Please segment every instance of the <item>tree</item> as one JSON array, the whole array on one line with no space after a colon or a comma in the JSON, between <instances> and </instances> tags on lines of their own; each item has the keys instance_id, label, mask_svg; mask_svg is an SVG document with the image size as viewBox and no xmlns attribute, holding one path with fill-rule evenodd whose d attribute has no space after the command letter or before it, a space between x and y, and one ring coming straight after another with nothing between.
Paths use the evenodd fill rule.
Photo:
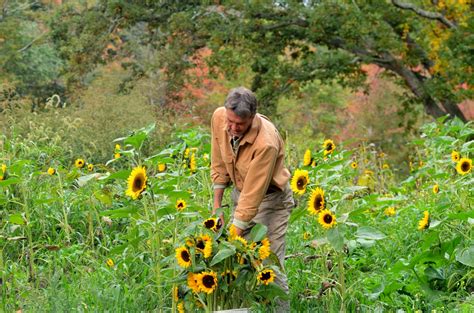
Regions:
<instances>
[{"instance_id":1,"label":"tree","mask_svg":"<svg viewBox=\"0 0 474 313\"><path fill-rule=\"evenodd\" d=\"M48 30L43 20L47 10L34 1L27 1L23 3L4 1L1 6L0 21L0 66L2 70L0 74L1 88L4 92L8 88L10 94L15 94L21 97L30 97L32 101L32 111L45 102L46 98L54 94L62 94L64 90L60 80L60 71L62 67L62 62L57 52L48 40Z\"/></svg>"},{"instance_id":2,"label":"tree","mask_svg":"<svg viewBox=\"0 0 474 313\"><path fill-rule=\"evenodd\" d=\"M344 86L359 88L364 82L364 73L361 69L361 64L375 64L382 68L407 91L405 104L409 112L416 105L423 105L428 114L438 117L448 114L467 121L457 104L463 99L472 98L474 81L472 73L473 55L472 51L474 22L471 5L466 0L440 1L415 0L410 3L398 0L374 1L359 0L253 1L186 1L135 2L103 0L96 8L88 8L80 13L82 19L89 15L99 13L107 22L107 27L100 27L103 31L110 30L122 38L123 45L119 53L126 57L137 79L151 71L163 70L169 82L168 94L174 95L185 82L186 69L193 66L191 59L195 51L203 47L210 47L214 51L208 62L211 67L230 75L242 60L249 62L254 75L252 89L257 91L263 105L270 110L276 99L283 94L298 93L302 86L315 80L326 81L335 80ZM151 69L140 62L136 42L155 49L157 61ZM142 30L139 35L132 36L132 30Z\"/></svg>"}]
</instances>

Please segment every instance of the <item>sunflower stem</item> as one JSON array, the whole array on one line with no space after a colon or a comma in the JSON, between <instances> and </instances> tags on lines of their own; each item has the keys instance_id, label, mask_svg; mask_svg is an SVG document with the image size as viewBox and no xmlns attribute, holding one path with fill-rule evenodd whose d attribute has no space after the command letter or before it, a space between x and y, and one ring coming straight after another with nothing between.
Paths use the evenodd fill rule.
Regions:
<instances>
[{"instance_id":1,"label":"sunflower stem","mask_svg":"<svg viewBox=\"0 0 474 313\"><path fill-rule=\"evenodd\" d=\"M153 223L151 228L152 232L151 236L152 258L153 263L155 266L155 271L157 288L158 298L160 303L163 303L161 280L161 266L159 258L161 240L160 238L160 234L158 230L158 218L154 196L153 190L154 189L150 188L150 193L152 201L153 209ZM147 203L145 202L146 213L148 217L149 216Z\"/></svg>"},{"instance_id":2,"label":"sunflower stem","mask_svg":"<svg viewBox=\"0 0 474 313\"><path fill-rule=\"evenodd\" d=\"M63 185L61 177L61 175L59 173L57 174L59 187L58 193L60 197L61 201L62 213L63 213L64 221L64 228L66 236L66 242L69 243L70 241L70 227L68 222L68 218L65 206L64 195Z\"/></svg>"},{"instance_id":3,"label":"sunflower stem","mask_svg":"<svg viewBox=\"0 0 474 313\"><path fill-rule=\"evenodd\" d=\"M341 305L340 312L345 312L345 296L346 292L345 279L345 273L343 259L343 254L342 252L338 252L338 262L339 278L339 282L341 298Z\"/></svg>"},{"instance_id":4,"label":"sunflower stem","mask_svg":"<svg viewBox=\"0 0 474 313\"><path fill-rule=\"evenodd\" d=\"M30 281L34 282L35 280L34 254L33 245L32 234L30 222L30 213L28 203L28 196L25 195L26 191L23 187L22 189L23 202L22 205L24 206L25 222L25 229L27 237L28 243L28 263L30 272L29 279Z\"/></svg>"}]
</instances>

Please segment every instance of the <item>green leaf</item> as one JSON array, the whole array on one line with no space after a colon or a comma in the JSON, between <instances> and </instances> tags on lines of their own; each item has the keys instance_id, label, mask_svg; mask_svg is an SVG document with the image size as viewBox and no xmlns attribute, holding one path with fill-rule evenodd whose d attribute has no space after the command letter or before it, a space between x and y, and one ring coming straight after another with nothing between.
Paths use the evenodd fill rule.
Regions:
<instances>
[{"instance_id":1,"label":"green leaf","mask_svg":"<svg viewBox=\"0 0 474 313\"><path fill-rule=\"evenodd\" d=\"M381 282L381 283L371 290L371 292L366 294L369 299L372 300L376 300L379 296L380 294L384 292L385 288L385 286L384 282Z\"/></svg>"},{"instance_id":2,"label":"green leaf","mask_svg":"<svg viewBox=\"0 0 474 313\"><path fill-rule=\"evenodd\" d=\"M94 192L94 195L98 201L99 200L102 203L106 205L111 206L112 204L112 200L111 195L98 190Z\"/></svg>"},{"instance_id":3,"label":"green leaf","mask_svg":"<svg viewBox=\"0 0 474 313\"><path fill-rule=\"evenodd\" d=\"M24 218L22 214L20 213L16 213L9 216L9 222L13 224L20 225L25 225L26 223Z\"/></svg>"},{"instance_id":4,"label":"green leaf","mask_svg":"<svg viewBox=\"0 0 474 313\"><path fill-rule=\"evenodd\" d=\"M155 126L154 122L153 124L150 125L137 131L133 134L127 137L124 141L125 145L126 144L132 145L136 150L139 150L144 141L147 139L150 132L154 130Z\"/></svg>"},{"instance_id":5,"label":"green leaf","mask_svg":"<svg viewBox=\"0 0 474 313\"><path fill-rule=\"evenodd\" d=\"M289 224L291 224L293 223L300 218L307 212L305 208L298 208L294 209L291 215L289 220Z\"/></svg>"},{"instance_id":6,"label":"green leaf","mask_svg":"<svg viewBox=\"0 0 474 313\"><path fill-rule=\"evenodd\" d=\"M328 230L327 234L327 238L332 247L337 251L342 251L344 243L344 238L342 233L340 232L339 227L335 227Z\"/></svg>"},{"instance_id":7,"label":"green leaf","mask_svg":"<svg viewBox=\"0 0 474 313\"><path fill-rule=\"evenodd\" d=\"M267 226L266 226L262 224L256 224L251 230L250 235L250 239L255 242L262 241L260 240L264 239L267 233Z\"/></svg>"},{"instance_id":8,"label":"green leaf","mask_svg":"<svg viewBox=\"0 0 474 313\"><path fill-rule=\"evenodd\" d=\"M431 280L434 279L445 280L445 278L442 273L439 269L436 269L431 266L428 266L425 270L424 272L426 277Z\"/></svg>"},{"instance_id":9,"label":"green leaf","mask_svg":"<svg viewBox=\"0 0 474 313\"><path fill-rule=\"evenodd\" d=\"M90 181L92 180L96 180L99 176L100 178L100 174L96 173L92 174L91 174L83 176L80 177L76 180L79 187L82 187Z\"/></svg>"},{"instance_id":10,"label":"green leaf","mask_svg":"<svg viewBox=\"0 0 474 313\"><path fill-rule=\"evenodd\" d=\"M0 187L3 187L21 182L21 179L17 177L13 177L6 179L7 180L0 181Z\"/></svg>"},{"instance_id":11,"label":"green leaf","mask_svg":"<svg viewBox=\"0 0 474 313\"><path fill-rule=\"evenodd\" d=\"M374 228L367 226L363 226L358 229L355 235L356 237L369 240L380 240L386 238L386 235Z\"/></svg>"},{"instance_id":12,"label":"green leaf","mask_svg":"<svg viewBox=\"0 0 474 313\"><path fill-rule=\"evenodd\" d=\"M448 215L447 221L448 220L468 220L468 218L474 218L474 210L471 210L467 212L456 213Z\"/></svg>"},{"instance_id":13,"label":"green leaf","mask_svg":"<svg viewBox=\"0 0 474 313\"><path fill-rule=\"evenodd\" d=\"M461 263L468 266L473 267L474 267L474 245L472 245L468 248L463 250L459 250L456 254L456 260Z\"/></svg>"},{"instance_id":14,"label":"green leaf","mask_svg":"<svg viewBox=\"0 0 474 313\"><path fill-rule=\"evenodd\" d=\"M231 245L227 245L224 247L219 249L218 253L214 256L210 264L210 266L213 266L219 263L225 259L235 254L236 252L235 247Z\"/></svg>"},{"instance_id":15,"label":"green leaf","mask_svg":"<svg viewBox=\"0 0 474 313\"><path fill-rule=\"evenodd\" d=\"M133 207L129 207L127 208L123 208L111 210L104 211L99 214L102 216L108 216L111 218L120 218L129 217L129 216L134 214L137 213L138 209L139 208Z\"/></svg>"},{"instance_id":16,"label":"green leaf","mask_svg":"<svg viewBox=\"0 0 474 313\"><path fill-rule=\"evenodd\" d=\"M115 179L124 180L128 178L130 176L131 170L127 169L124 169L106 176L99 178L99 180L110 180Z\"/></svg>"}]
</instances>

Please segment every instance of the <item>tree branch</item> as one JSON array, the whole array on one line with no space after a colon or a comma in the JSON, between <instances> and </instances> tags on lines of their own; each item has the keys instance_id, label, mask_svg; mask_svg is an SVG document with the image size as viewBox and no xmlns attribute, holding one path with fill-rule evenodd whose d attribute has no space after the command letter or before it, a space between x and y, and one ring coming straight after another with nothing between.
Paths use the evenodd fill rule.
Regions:
<instances>
[{"instance_id":1,"label":"tree branch","mask_svg":"<svg viewBox=\"0 0 474 313\"><path fill-rule=\"evenodd\" d=\"M445 25L450 28L457 28L457 26L443 15L439 13L427 11L424 10L419 8L412 4L400 2L399 0L392 0L391 2L397 7L401 9L408 10L410 10L422 17L439 21Z\"/></svg>"},{"instance_id":2,"label":"tree branch","mask_svg":"<svg viewBox=\"0 0 474 313\"><path fill-rule=\"evenodd\" d=\"M40 35L34 39L29 43L20 49L16 51L19 53L21 53L25 51L31 47L35 42L41 39L44 35L48 33L48 31L43 32L41 35Z\"/></svg>"}]
</instances>

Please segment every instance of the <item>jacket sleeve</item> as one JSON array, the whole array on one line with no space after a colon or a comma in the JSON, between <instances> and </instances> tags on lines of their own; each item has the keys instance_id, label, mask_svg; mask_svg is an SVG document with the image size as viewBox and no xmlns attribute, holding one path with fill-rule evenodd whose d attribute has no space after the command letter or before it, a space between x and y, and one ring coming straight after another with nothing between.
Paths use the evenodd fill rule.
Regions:
<instances>
[{"instance_id":1,"label":"jacket sleeve","mask_svg":"<svg viewBox=\"0 0 474 313\"><path fill-rule=\"evenodd\" d=\"M259 207L263 199L270 184L278 154L277 148L273 146L266 146L259 150L258 150L251 162L244 182L243 187L234 216L234 220L233 224L239 228L244 229L250 221L257 215Z\"/></svg>"},{"instance_id":2,"label":"jacket sleeve","mask_svg":"<svg viewBox=\"0 0 474 313\"><path fill-rule=\"evenodd\" d=\"M225 166L225 162L224 162L220 151L219 142L217 138L217 134L216 131L218 126L216 124L216 114L214 114L211 121L211 167L210 171L211 173L211 177L214 187L218 187L221 188L228 185L230 181L230 177Z\"/></svg>"}]
</instances>

